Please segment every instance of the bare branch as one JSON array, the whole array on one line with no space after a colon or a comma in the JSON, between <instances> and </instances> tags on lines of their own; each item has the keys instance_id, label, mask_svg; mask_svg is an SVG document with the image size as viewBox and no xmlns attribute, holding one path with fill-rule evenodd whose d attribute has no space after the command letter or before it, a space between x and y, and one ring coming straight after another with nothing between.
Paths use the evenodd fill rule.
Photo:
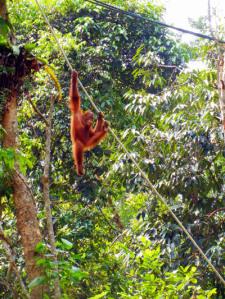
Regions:
<instances>
[{"instance_id":1,"label":"bare branch","mask_svg":"<svg viewBox=\"0 0 225 299\"><path fill-rule=\"evenodd\" d=\"M225 207L221 208L219 208L213 211L208 214L207 213L207 217L211 218L212 217L217 213L221 211L225 211Z\"/></svg>"},{"instance_id":2,"label":"bare branch","mask_svg":"<svg viewBox=\"0 0 225 299\"><path fill-rule=\"evenodd\" d=\"M225 62L224 64L225 58L225 53L219 55L218 64L218 84L219 96L219 100L221 115L222 129L224 137L224 142L225 140L225 83L224 85L225 79Z\"/></svg>"},{"instance_id":3,"label":"bare branch","mask_svg":"<svg viewBox=\"0 0 225 299\"><path fill-rule=\"evenodd\" d=\"M31 99L29 95L28 96L27 98L32 107L37 114L42 118L46 125L46 126L50 126L49 125L48 121L45 117L40 111L34 104Z\"/></svg>"}]
</instances>

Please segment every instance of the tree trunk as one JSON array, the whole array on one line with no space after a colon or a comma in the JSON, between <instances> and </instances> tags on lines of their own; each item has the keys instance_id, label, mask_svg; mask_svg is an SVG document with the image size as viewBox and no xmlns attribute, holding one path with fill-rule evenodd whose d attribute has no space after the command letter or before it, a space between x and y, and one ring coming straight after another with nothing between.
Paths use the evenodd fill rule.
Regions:
<instances>
[{"instance_id":1,"label":"tree trunk","mask_svg":"<svg viewBox=\"0 0 225 299\"><path fill-rule=\"evenodd\" d=\"M17 228L19 233L21 237L22 245L24 250L25 266L29 281L31 281L35 278L42 275L42 270L36 266L35 258L37 257L35 253L35 248L37 244L41 241L41 235L37 218L37 213L35 203L30 189L29 188L26 178L20 173L17 163L15 163L15 170L12 177L13 196L16 210ZM2 125L6 132L4 136L3 143L3 147L7 148L9 147L17 149L17 104L16 93L12 92L8 102L7 107L3 116L3 120ZM38 299L43 298L43 288L39 286L33 289L31 293L31 299Z\"/></svg>"},{"instance_id":2,"label":"tree trunk","mask_svg":"<svg viewBox=\"0 0 225 299\"><path fill-rule=\"evenodd\" d=\"M8 15L7 11L6 0L0 0L0 14L3 19L7 21L8 21Z\"/></svg>"},{"instance_id":3,"label":"tree trunk","mask_svg":"<svg viewBox=\"0 0 225 299\"><path fill-rule=\"evenodd\" d=\"M61 297L61 293L59 279L58 263L57 256L57 251L55 243L55 237L52 219L51 206L50 196L49 175L50 171L51 149L51 141L52 133L51 135L52 125L52 119L53 115L54 103L55 100L53 94L51 97L49 114L46 129L46 139L45 152L44 173L42 178L43 188L43 195L45 207L46 219L47 225L48 239L50 244L51 252L53 256L53 260L55 264L55 272L57 273L57 277L55 278L54 285L54 299L60 299Z\"/></svg>"},{"instance_id":4,"label":"tree trunk","mask_svg":"<svg viewBox=\"0 0 225 299\"><path fill-rule=\"evenodd\" d=\"M224 53L219 56L218 70L218 79L219 97L220 108L221 114L222 128L224 139L225 142L225 53Z\"/></svg>"},{"instance_id":5,"label":"tree trunk","mask_svg":"<svg viewBox=\"0 0 225 299\"><path fill-rule=\"evenodd\" d=\"M209 26L211 34L217 41L217 45L219 50L218 65L217 74L218 72L218 84L219 96L219 100L221 116L222 125L222 129L224 140L225 142L225 64L224 66L225 59L225 55L224 50L220 43L218 42L219 38L216 37L218 36L215 36L212 24L212 20L211 11L212 11L211 6L211 0L208 0L208 16Z\"/></svg>"},{"instance_id":6,"label":"tree trunk","mask_svg":"<svg viewBox=\"0 0 225 299\"><path fill-rule=\"evenodd\" d=\"M26 271L28 276L28 280L30 281L42 275L42 269L36 266L36 258L35 249L37 244L42 240L38 221L36 208L33 196L26 179L20 172L16 161L12 177L12 181L13 195L16 212L17 228L19 235L20 233L24 254ZM27 61L22 59L23 51L17 58L19 63L15 64L15 68L18 67L15 72L14 76L9 76L8 80L2 80L1 88L10 90L10 94L8 97L2 120L2 125L5 132L3 140L3 147L8 148L13 148L16 153L17 147L17 135L18 131L17 122L17 98L19 89L23 82L23 77L30 73L32 68L38 70L36 63L33 67L32 61L36 62L34 58ZM0 15L5 21L9 21L6 0L0 0ZM39 299L43 298L43 286L39 286L32 289L31 294L31 299ZM22 74L19 78L16 74ZM8 86L7 83L11 83Z\"/></svg>"}]
</instances>

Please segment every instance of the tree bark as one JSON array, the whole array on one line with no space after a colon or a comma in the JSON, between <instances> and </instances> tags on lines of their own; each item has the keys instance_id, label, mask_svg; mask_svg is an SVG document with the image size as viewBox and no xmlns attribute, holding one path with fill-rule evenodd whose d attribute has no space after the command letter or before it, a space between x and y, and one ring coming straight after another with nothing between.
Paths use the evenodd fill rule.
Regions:
<instances>
[{"instance_id":1,"label":"tree bark","mask_svg":"<svg viewBox=\"0 0 225 299\"><path fill-rule=\"evenodd\" d=\"M55 237L52 219L51 206L50 196L49 175L50 170L51 150L51 139L52 135L51 133L52 125L52 121L54 105L55 100L54 96L51 96L50 106L48 119L46 129L46 137L45 154L44 171L42 179L43 187L43 195L45 207L46 220L47 224L48 239L50 244L51 251L55 265L55 271L57 272L57 276L54 282L54 299L59 299L61 298L61 294L59 280L58 262L57 257L57 252L55 244Z\"/></svg>"},{"instance_id":2,"label":"tree bark","mask_svg":"<svg viewBox=\"0 0 225 299\"><path fill-rule=\"evenodd\" d=\"M225 142L225 53L224 53L219 56L218 70L218 81L219 97L219 101L221 114L222 128L224 140Z\"/></svg>"},{"instance_id":3,"label":"tree bark","mask_svg":"<svg viewBox=\"0 0 225 299\"><path fill-rule=\"evenodd\" d=\"M0 16L6 21L8 21L8 15L6 3L6 0L0 0Z\"/></svg>"},{"instance_id":4,"label":"tree bark","mask_svg":"<svg viewBox=\"0 0 225 299\"><path fill-rule=\"evenodd\" d=\"M218 75L218 86L219 96L219 100L221 115L222 129L224 140L225 142L225 64L224 66L225 58L225 53L223 48L218 41L218 39L214 32L212 24L211 5L211 0L208 0L208 16L209 26L211 34L217 41L217 45L219 50L218 61L218 67L217 71Z\"/></svg>"},{"instance_id":5,"label":"tree bark","mask_svg":"<svg viewBox=\"0 0 225 299\"><path fill-rule=\"evenodd\" d=\"M36 266L36 258L35 249L37 244L42 240L38 222L37 217L37 213L35 203L30 189L29 188L26 178L19 172L19 168L17 163L15 163L15 170L12 176L13 195L16 211L17 227L19 235L20 233L23 248L24 250L25 266L29 281L32 281L33 279L42 275L42 270ZM7 148L11 147L12 148L17 149L17 105L16 92L12 92L8 102L7 107L4 114L2 123L5 133L3 140L3 147ZM39 286L32 289L31 294L31 299L38 299L43 298L43 287Z\"/></svg>"},{"instance_id":6,"label":"tree bark","mask_svg":"<svg viewBox=\"0 0 225 299\"><path fill-rule=\"evenodd\" d=\"M26 179L20 172L18 163L15 161L14 169L12 174L11 183L13 190L13 197L16 211L17 229L21 237L21 240L24 252L25 266L29 282L43 274L42 269L36 265L37 254L35 252L36 245L42 240L41 234L37 217L37 212L33 195L29 187ZM13 148L16 154L18 144L17 143L17 135L18 131L17 120L17 98L20 88L23 83L23 78L31 73L31 69L38 71L39 69L38 63L34 57L30 60L26 60L26 55L21 49L21 53L15 59L15 73L7 78L7 76L1 83L1 88L6 89L10 92L6 97L7 99L2 119L2 125L5 132L3 139L3 148ZM0 15L5 21L9 22L6 0L0 0ZM32 289L30 299L39 299L43 298L43 286L39 286ZM9 33L9 38L13 34Z\"/></svg>"}]
</instances>

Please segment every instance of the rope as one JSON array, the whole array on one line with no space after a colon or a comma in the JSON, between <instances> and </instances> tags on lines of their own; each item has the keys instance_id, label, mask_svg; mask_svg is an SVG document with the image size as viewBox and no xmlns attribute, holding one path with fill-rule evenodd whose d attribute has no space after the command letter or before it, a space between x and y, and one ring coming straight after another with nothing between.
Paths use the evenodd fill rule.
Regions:
<instances>
[{"instance_id":1,"label":"rope","mask_svg":"<svg viewBox=\"0 0 225 299\"><path fill-rule=\"evenodd\" d=\"M182 230L187 236L194 246L199 252L200 254L207 263L211 268L223 285L225 286L225 281L224 279L208 258L203 251L196 242L191 235L187 230L182 223L174 213L170 207L167 202L154 186L149 179L147 175L141 168L119 138L115 133L112 128L109 127L109 130L115 139L127 155L132 161L135 166L139 172L146 181L148 185L152 191L160 200L166 207L171 215L180 227ZM73 70L71 63L70 63L66 54L64 50L61 46L59 41L55 34L55 33L43 9L40 5L38 1L39 0L35 0L36 3L39 8L42 15L49 27L52 34L68 65L71 71L72 70ZM100 111L95 104L92 97L89 95L86 89L83 85L79 79L79 83L82 89L88 98L93 107L96 111L98 114Z\"/></svg>"},{"instance_id":2,"label":"rope","mask_svg":"<svg viewBox=\"0 0 225 299\"><path fill-rule=\"evenodd\" d=\"M130 11L126 11L119 8L118 7L107 4L98 0L86 0L86 1L96 5L99 6L103 7L108 10L115 11L121 14L129 16L133 18L140 19L146 21L150 23L157 24L157 25L172 29L184 33L196 36L201 38L206 39L220 43L225 44L225 41L221 40L218 40L217 38L206 35L196 32L191 31L186 29L174 26L158 21L143 16L132 12Z\"/></svg>"}]
</instances>

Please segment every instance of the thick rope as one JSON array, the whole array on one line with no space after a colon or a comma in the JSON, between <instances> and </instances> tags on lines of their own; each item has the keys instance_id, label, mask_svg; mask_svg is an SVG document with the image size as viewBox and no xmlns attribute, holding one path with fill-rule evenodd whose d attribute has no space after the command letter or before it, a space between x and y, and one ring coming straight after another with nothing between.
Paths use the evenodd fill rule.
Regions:
<instances>
[{"instance_id":1,"label":"thick rope","mask_svg":"<svg viewBox=\"0 0 225 299\"><path fill-rule=\"evenodd\" d=\"M199 252L200 254L207 263L211 268L223 285L225 286L225 281L224 279L202 250L187 230L182 223L174 213L170 207L167 202L154 186L149 179L147 175L141 168L119 138L115 133L112 128L109 127L109 130L118 143L127 155L132 161L135 166L139 172L146 181L152 191L160 200L166 207L171 215L180 227L182 230L187 236L194 246ZM57 37L43 9L40 5L38 1L39 0L35 0L36 3L39 8L41 13L47 24L55 40L65 59L71 71L73 70L73 68L71 64L68 59L68 58ZM89 94L86 89L83 85L81 81L79 80L79 84L89 100L96 112L99 113L100 111L96 105L95 104L93 99Z\"/></svg>"}]
</instances>

